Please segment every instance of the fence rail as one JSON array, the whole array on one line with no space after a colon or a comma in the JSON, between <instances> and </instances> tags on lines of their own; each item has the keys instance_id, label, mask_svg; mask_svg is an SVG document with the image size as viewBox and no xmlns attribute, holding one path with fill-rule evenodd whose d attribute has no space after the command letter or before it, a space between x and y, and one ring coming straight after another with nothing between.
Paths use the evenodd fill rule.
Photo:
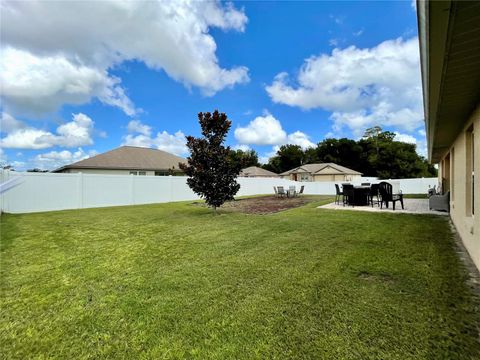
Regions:
<instances>
[{"instance_id":1,"label":"fence rail","mask_svg":"<svg viewBox=\"0 0 480 360\"><path fill-rule=\"evenodd\" d=\"M15 186L0 195L0 210L7 213L23 213L112 206L159 203L200 199L197 195L193 193L186 183L186 177L168 176L145 176L119 175L44 173L28 173L14 172L2 170L0 174L0 183L4 182L14 178L19 178ZM265 194L273 194L273 186L294 186L298 189L301 185L305 185L305 194L320 195L333 195L335 191L334 182L299 182L276 178L237 178L241 186L237 195L241 196ZM393 184L407 194L414 193L427 193L428 188L437 184L438 178L421 178L417 179L404 179L392 180ZM358 182L376 182L375 178L360 178Z\"/></svg>"}]
</instances>

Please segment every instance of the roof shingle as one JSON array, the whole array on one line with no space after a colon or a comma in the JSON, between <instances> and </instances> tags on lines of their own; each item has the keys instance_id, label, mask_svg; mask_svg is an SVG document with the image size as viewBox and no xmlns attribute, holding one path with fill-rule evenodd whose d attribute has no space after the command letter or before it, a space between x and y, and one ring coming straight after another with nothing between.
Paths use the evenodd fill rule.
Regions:
<instances>
[{"instance_id":1,"label":"roof shingle","mask_svg":"<svg viewBox=\"0 0 480 360\"><path fill-rule=\"evenodd\" d=\"M128 146L123 146L92 157L62 167L52 172L58 172L65 169L119 169L152 170L158 170L179 169L179 163L186 163L186 159L161 150L147 148Z\"/></svg>"}]
</instances>

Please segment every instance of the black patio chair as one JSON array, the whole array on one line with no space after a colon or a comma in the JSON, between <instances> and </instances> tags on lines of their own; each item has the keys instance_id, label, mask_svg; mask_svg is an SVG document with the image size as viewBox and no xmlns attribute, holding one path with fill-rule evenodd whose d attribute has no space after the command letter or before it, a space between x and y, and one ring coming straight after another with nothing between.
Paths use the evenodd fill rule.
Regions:
<instances>
[{"instance_id":1,"label":"black patio chair","mask_svg":"<svg viewBox=\"0 0 480 360\"><path fill-rule=\"evenodd\" d=\"M387 209L388 207L388 203L391 202L393 203L393 210L395 210L395 202L400 201L403 210L404 208L403 197L402 193L397 194L393 194L393 188L391 184L387 182L380 182L379 186L379 190L381 197L381 208L383 208L383 203L385 203Z\"/></svg>"},{"instance_id":2,"label":"black patio chair","mask_svg":"<svg viewBox=\"0 0 480 360\"><path fill-rule=\"evenodd\" d=\"M364 182L366 183L361 183L361 186L369 186L372 184L368 182Z\"/></svg>"},{"instance_id":3,"label":"black patio chair","mask_svg":"<svg viewBox=\"0 0 480 360\"><path fill-rule=\"evenodd\" d=\"M355 197L354 186L351 184L344 184L343 187L343 204L345 207L345 202L346 204L354 206L355 202Z\"/></svg>"},{"instance_id":4,"label":"black patio chair","mask_svg":"<svg viewBox=\"0 0 480 360\"><path fill-rule=\"evenodd\" d=\"M342 191L341 192L340 188L338 184L335 184L336 191L335 204L339 204L340 200L340 197L342 197L342 201L343 201L343 197L344 195Z\"/></svg>"},{"instance_id":5,"label":"black patio chair","mask_svg":"<svg viewBox=\"0 0 480 360\"><path fill-rule=\"evenodd\" d=\"M300 188L300 189L297 195L298 196L303 194L305 186L303 184Z\"/></svg>"},{"instance_id":6,"label":"black patio chair","mask_svg":"<svg viewBox=\"0 0 480 360\"><path fill-rule=\"evenodd\" d=\"M285 197L287 195L285 191L283 186L278 186L277 189L279 198L280 197Z\"/></svg>"},{"instance_id":7,"label":"black patio chair","mask_svg":"<svg viewBox=\"0 0 480 360\"><path fill-rule=\"evenodd\" d=\"M369 202L373 208L374 203L375 204L378 206L380 206L381 200L379 192L379 184L372 184L370 189L369 198Z\"/></svg>"}]
</instances>

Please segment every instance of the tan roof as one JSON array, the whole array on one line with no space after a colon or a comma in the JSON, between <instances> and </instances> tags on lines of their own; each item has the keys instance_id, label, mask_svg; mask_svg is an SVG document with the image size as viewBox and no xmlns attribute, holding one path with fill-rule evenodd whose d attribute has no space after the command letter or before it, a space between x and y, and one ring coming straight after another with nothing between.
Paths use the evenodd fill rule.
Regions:
<instances>
[{"instance_id":1,"label":"tan roof","mask_svg":"<svg viewBox=\"0 0 480 360\"><path fill-rule=\"evenodd\" d=\"M58 172L67 169L120 169L143 170L156 170L179 169L179 162L186 163L186 159L180 157L164 151L155 149L129 146L122 146L120 147L92 157L62 167L52 172Z\"/></svg>"},{"instance_id":2,"label":"tan roof","mask_svg":"<svg viewBox=\"0 0 480 360\"><path fill-rule=\"evenodd\" d=\"M321 171L322 173L327 175L330 174L336 174L340 173L347 174L361 175L362 173L345 167L334 163L321 163L317 164L306 164L296 168L290 170L280 174L283 176L288 175L294 173L308 173L313 174L317 173ZM331 173L329 173L327 168L333 169ZM326 171L323 172L324 168Z\"/></svg>"},{"instance_id":3,"label":"tan roof","mask_svg":"<svg viewBox=\"0 0 480 360\"><path fill-rule=\"evenodd\" d=\"M255 177L255 176L272 177L278 177L278 174L275 173L259 167L254 166L250 166L252 167L245 168L240 172L240 176Z\"/></svg>"}]
</instances>

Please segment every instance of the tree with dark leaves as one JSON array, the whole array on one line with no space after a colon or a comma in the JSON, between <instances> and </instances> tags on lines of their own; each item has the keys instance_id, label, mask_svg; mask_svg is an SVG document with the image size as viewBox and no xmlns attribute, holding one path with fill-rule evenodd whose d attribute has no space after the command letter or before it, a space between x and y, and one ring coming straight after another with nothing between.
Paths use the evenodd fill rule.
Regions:
<instances>
[{"instance_id":1,"label":"tree with dark leaves","mask_svg":"<svg viewBox=\"0 0 480 360\"><path fill-rule=\"evenodd\" d=\"M244 150L238 149L236 150L230 150L230 154L229 155L230 159L234 162L239 163L242 169L245 168L253 166L260 166L260 165L257 152L253 150Z\"/></svg>"},{"instance_id":2,"label":"tree with dark leaves","mask_svg":"<svg viewBox=\"0 0 480 360\"><path fill-rule=\"evenodd\" d=\"M190 151L190 155L187 159L187 164L180 164L180 167L188 177L187 182L190 188L203 199L216 211L225 201L233 200L240 187L236 180L242 166L237 162L232 161L230 157L230 148L223 145L227 134L231 126L231 121L229 121L225 113L219 113L216 109L213 114L208 112L197 114L202 131L202 137L198 138L191 136L187 136L187 146Z\"/></svg>"}]
</instances>

